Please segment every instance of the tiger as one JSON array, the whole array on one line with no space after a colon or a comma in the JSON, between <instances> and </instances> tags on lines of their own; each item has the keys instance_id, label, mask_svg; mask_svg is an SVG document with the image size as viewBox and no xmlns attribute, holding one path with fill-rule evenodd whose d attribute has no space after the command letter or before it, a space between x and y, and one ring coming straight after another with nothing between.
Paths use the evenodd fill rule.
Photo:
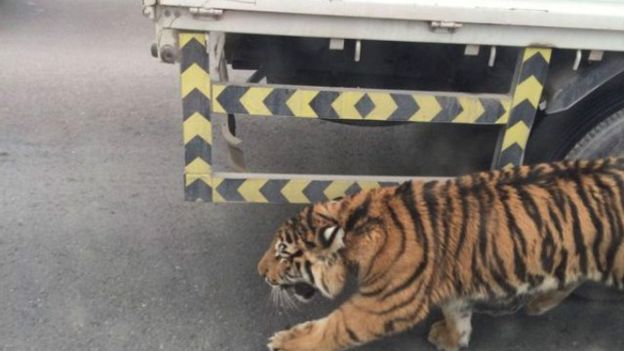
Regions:
<instances>
[{"instance_id":1,"label":"tiger","mask_svg":"<svg viewBox=\"0 0 624 351\"><path fill-rule=\"evenodd\" d=\"M555 307L583 282L592 281L624 289L624 157L592 160L559 161L475 173L454 178L429 181L407 181L398 185L372 189L339 199L308 205L280 226L269 247L257 265L258 272L269 285L292 293L306 302L316 293L332 300L343 291L350 273L357 282L357 290L326 317L306 322L276 333L268 340L268 349L274 351L332 351L348 349L407 330L425 319L433 309L441 309L443 318L431 325L427 340L442 351L455 351L468 346L472 330L471 319L473 312L507 313L522 309L530 315L540 315Z\"/></svg>"}]
</instances>

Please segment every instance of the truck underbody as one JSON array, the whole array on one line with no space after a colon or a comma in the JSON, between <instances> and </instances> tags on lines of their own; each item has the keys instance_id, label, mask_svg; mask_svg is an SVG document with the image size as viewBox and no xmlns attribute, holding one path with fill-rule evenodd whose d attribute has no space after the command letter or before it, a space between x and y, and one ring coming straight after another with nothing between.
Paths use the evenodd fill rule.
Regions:
<instances>
[{"instance_id":1,"label":"truck underbody","mask_svg":"<svg viewBox=\"0 0 624 351\"><path fill-rule=\"evenodd\" d=\"M573 116L574 109L601 94L601 88L621 81L624 70L624 21L624 4L608 1L502 1L480 0L462 2L438 1L434 6L425 1L395 1L258 0L254 1L144 0L144 13L157 23L157 39L152 52L166 62L180 62L186 151L185 186L187 199L214 202L303 203L327 200L367 188L393 184L419 175L384 176L251 173L246 169L241 142L235 135L235 121L240 116L273 116L317 119L366 126L394 125L404 123L432 123L441 127L450 123L500 128L496 149L492 151L492 168L519 165L524 161L531 135L542 135L561 140L561 151L548 157L561 158L585 134L619 107L619 99L600 114L581 121ZM221 132L227 143L234 173L213 170L213 114L227 116L228 125ZM252 71L247 80L231 80L237 70ZM566 115L565 123L542 122L558 115Z\"/></svg>"}]
</instances>

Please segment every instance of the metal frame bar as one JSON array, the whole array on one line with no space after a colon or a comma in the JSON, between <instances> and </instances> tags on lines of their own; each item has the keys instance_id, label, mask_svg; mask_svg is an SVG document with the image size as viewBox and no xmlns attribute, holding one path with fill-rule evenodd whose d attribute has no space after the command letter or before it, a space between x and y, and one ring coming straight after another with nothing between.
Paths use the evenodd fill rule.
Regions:
<instances>
[{"instance_id":1,"label":"metal frame bar","mask_svg":"<svg viewBox=\"0 0 624 351\"><path fill-rule=\"evenodd\" d=\"M220 202L295 203L324 201L374 187L394 185L416 177L396 177L235 173L212 172L212 113L238 114L311 118L326 118L395 121L504 125L500 144L494 156L496 167L520 165L538 105L550 60L551 49L526 48L519 61L510 96L499 95L388 91L246 84L212 83L210 77L209 52L207 44L208 34L203 33L180 33L179 40L181 55L181 92L183 104L185 159L184 179L186 200L193 201ZM415 178L425 180L434 178Z\"/></svg>"},{"instance_id":2,"label":"metal frame bar","mask_svg":"<svg viewBox=\"0 0 624 351\"><path fill-rule=\"evenodd\" d=\"M501 141L497 147L495 154L493 168L518 166L522 164L527 143L539 104L548 71L552 50L545 48L525 48L518 63L512 87L512 109L504 130Z\"/></svg>"},{"instance_id":3,"label":"metal frame bar","mask_svg":"<svg viewBox=\"0 0 624 351\"><path fill-rule=\"evenodd\" d=\"M331 200L346 195L351 195L363 190L386 186L394 186L410 179L416 179L424 181L446 178L442 177L394 177L327 175L270 174L248 173L235 173L217 172L212 175L213 195L212 201L220 203L227 202L242 202L282 204L291 203L311 203Z\"/></svg>"},{"instance_id":4,"label":"metal frame bar","mask_svg":"<svg viewBox=\"0 0 624 351\"><path fill-rule=\"evenodd\" d=\"M213 98L213 112L218 113L257 116L278 116L312 118L411 122L486 124L507 124L512 100L507 95L442 93L377 90L327 88L262 84L239 84L212 82Z\"/></svg>"},{"instance_id":5,"label":"metal frame bar","mask_svg":"<svg viewBox=\"0 0 624 351\"><path fill-rule=\"evenodd\" d=\"M185 147L185 165L184 172L185 200L190 201L202 200L210 202L213 198L212 189L212 145L213 135L211 119L211 87L209 71L209 56L206 49L207 35L203 33L179 33L179 46L181 50L180 63L181 74L180 78L183 109L183 140Z\"/></svg>"}]
</instances>

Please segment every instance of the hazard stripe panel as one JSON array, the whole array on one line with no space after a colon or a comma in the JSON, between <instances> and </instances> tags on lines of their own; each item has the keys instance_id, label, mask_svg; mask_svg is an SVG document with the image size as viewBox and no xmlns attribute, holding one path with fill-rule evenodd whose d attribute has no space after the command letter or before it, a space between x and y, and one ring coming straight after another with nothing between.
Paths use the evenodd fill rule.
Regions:
<instances>
[{"instance_id":1,"label":"hazard stripe panel","mask_svg":"<svg viewBox=\"0 0 624 351\"><path fill-rule=\"evenodd\" d=\"M522 164L525 150L539 104L544 85L545 84L551 56L551 49L541 48L526 48L522 55L512 96L512 107L509 119L506 124L502 140L495 156L497 161L493 165L497 168L518 166Z\"/></svg>"},{"instance_id":2,"label":"hazard stripe panel","mask_svg":"<svg viewBox=\"0 0 624 351\"><path fill-rule=\"evenodd\" d=\"M366 180L345 180L343 176L335 180L317 180L300 177L287 179L277 178L250 177L248 178L224 178L216 177L212 179L214 187L214 202L241 202L285 204L290 203L311 203L332 200L343 196L352 195L360 191L386 186L398 185L399 181L388 181L382 182Z\"/></svg>"},{"instance_id":3,"label":"hazard stripe panel","mask_svg":"<svg viewBox=\"0 0 624 351\"><path fill-rule=\"evenodd\" d=\"M180 81L183 106L183 140L185 148L185 163L184 174L185 196L186 200L191 201L201 200L206 201L211 201L213 195L211 186L212 162L212 126L210 116L211 85L208 70L209 57L206 51L206 35L202 33L180 33L178 40L180 45L181 59L180 67L181 71Z\"/></svg>"},{"instance_id":4,"label":"hazard stripe panel","mask_svg":"<svg viewBox=\"0 0 624 351\"><path fill-rule=\"evenodd\" d=\"M274 178L266 178L272 175L247 175L239 177L221 177L218 173L211 176L198 176L194 174L186 174L186 190L199 196L192 201L200 200L208 202L226 203L233 202L260 203L287 204L305 204L326 201L354 194L360 191L389 186L399 185L403 180L389 181L355 180L345 180L345 176L338 176L333 180L327 176L320 180L310 178L313 176L296 176L286 179L279 175Z\"/></svg>"},{"instance_id":5,"label":"hazard stripe panel","mask_svg":"<svg viewBox=\"0 0 624 351\"><path fill-rule=\"evenodd\" d=\"M481 124L507 124L511 102L508 96L484 95L451 95L393 92L335 89L318 89L307 87L242 84L226 84L213 82L213 112L225 114L240 114L254 116L282 116L308 118L415 122Z\"/></svg>"},{"instance_id":6,"label":"hazard stripe panel","mask_svg":"<svg viewBox=\"0 0 624 351\"><path fill-rule=\"evenodd\" d=\"M180 33L179 38L181 57L181 91L183 110L183 139L185 150L184 181L186 200L213 202L293 203L309 203L329 200L368 189L399 184L403 179L374 178L361 176L347 176L217 173L212 168L212 144L213 134L210 112L244 114L255 116L289 116L293 117L442 123L497 124L504 126L504 133L495 158L497 167L521 164L524 152L546 78L551 51L547 49L525 48L519 64L511 96L457 94L453 95L340 89L319 89L306 87L259 85L238 85L211 83L208 69L207 36L203 33Z\"/></svg>"},{"instance_id":7,"label":"hazard stripe panel","mask_svg":"<svg viewBox=\"0 0 624 351\"><path fill-rule=\"evenodd\" d=\"M287 178L279 174L266 174L262 175L250 174L231 177L223 177L218 172L208 176L204 176L193 174L185 174L185 181L186 191L198 195L192 201L200 201L221 203L238 202L283 204L305 204L325 201L355 194L360 191L389 186L395 186L411 178L380 181L370 180L370 176L358 181L358 176L352 176L354 180L346 180L344 176L321 176L317 179L312 175L298 175ZM413 180L431 180L435 178L422 178L414 177Z\"/></svg>"}]
</instances>

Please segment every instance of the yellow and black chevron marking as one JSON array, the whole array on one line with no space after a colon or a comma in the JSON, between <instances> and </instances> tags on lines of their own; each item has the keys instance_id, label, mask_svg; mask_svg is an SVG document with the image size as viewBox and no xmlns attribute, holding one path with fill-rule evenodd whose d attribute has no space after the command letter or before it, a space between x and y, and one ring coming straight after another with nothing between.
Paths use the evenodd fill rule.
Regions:
<instances>
[{"instance_id":1,"label":"yellow and black chevron marking","mask_svg":"<svg viewBox=\"0 0 624 351\"><path fill-rule=\"evenodd\" d=\"M529 48L524 51L511 98L506 96L466 95L427 95L419 93L386 92L351 90L330 90L310 88L243 85L211 84L208 69L207 41L205 33L180 33L179 40L181 55L181 94L183 99L185 160L185 190L187 200L194 201L277 203L308 203L327 200L356 193L360 190L399 184L398 182L334 179L330 177L294 176L242 174L238 175L212 174L212 137L211 112L271 116L275 115L310 118L321 118L478 124L505 124L505 131L497 157L497 166L520 165L546 77L551 53L550 49Z\"/></svg>"},{"instance_id":2,"label":"yellow and black chevron marking","mask_svg":"<svg viewBox=\"0 0 624 351\"><path fill-rule=\"evenodd\" d=\"M179 38L179 44L181 52L181 93L183 101L183 137L185 148L185 168L184 172L185 190L186 201L194 201L199 200L212 201L211 176L212 152L211 148L212 142L212 130L210 116L210 105L211 89L208 71L208 56L206 52L206 35L202 33L180 33Z\"/></svg>"},{"instance_id":3,"label":"yellow and black chevron marking","mask_svg":"<svg viewBox=\"0 0 624 351\"><path fill-rule=\"evenodd\" d=\"M429 95L418 93L384 92L356 90L334 90L293 87L277 87L269 85L242 85L213 83L213 112L220 113L243 114L257 116L284 116L310 118L398 121L446 123L489 124L506 124L511 102L507 96L498 97L473 95Z\"/></svg>"},{"instance_id":4,"label":"yellow and black chevron marking","mask_svg":"<svg viewBox=\"0 0 624 351\"><path fill-rule=\"evenodd\" d=\"M495 165L497 168L502 167L518 166L522 164L524 153L529 136L540 101L540 99L547 75L551 56L551 49L543 48L526 48L523 53L521 62L514 86L512 98L512 107L509 120L506 125L500 148L497 152L497 161Z\"/></svg>"},{"instance_id":5,"label":"yellow and black chevron marking","mask_svg":"<svg viewBox=\"0 0 624 351\"><path fill-rule=\"evenodd\" d=\"M387 182L344 180L315 180L302 178L286 179L254 178L227 179L215 177L213 181L214 186L213 197L214 202L242 202L265 203L310 203L329 200L347 195L351 195L363 190L386 186L396 185L400 182Z\"/></svg>"}]
</instances>

